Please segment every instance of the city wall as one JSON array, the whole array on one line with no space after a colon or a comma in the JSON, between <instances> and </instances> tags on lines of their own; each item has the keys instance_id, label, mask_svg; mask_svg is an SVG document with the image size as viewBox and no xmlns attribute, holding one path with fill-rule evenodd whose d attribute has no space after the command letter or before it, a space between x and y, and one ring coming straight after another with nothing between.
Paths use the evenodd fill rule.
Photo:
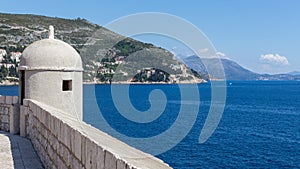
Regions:
<instances>
[{"instance_id":1,"label":"city wall","mask_svg":"<svg viewBox=\"0 0 300 169\"><path fill-rule=\"evenodd\" d=\"M3 131L9 132L13 134L15 134L19 133L19 128L20 114L18 101L18 97L16 96L0 96L0 130Z\"/></svg>"},{"instance_id":2,"label":"city wall","mask_svg":"<svg viewBox=\"0 0 300 169\"><path fill-rule=\"evenodd\" d=\"M152 168L170 168L168 165L159 159L149 154L143 152L132 147L83 122L71 117L68 114L54 108L32 100L24 100L23 105L19 106L17 96L0 96L0 130L6 131L14 134L18 133L22 136L26 137L30 139L45 168L98 168L119 169Z\"/></svg>"}]
</instances>

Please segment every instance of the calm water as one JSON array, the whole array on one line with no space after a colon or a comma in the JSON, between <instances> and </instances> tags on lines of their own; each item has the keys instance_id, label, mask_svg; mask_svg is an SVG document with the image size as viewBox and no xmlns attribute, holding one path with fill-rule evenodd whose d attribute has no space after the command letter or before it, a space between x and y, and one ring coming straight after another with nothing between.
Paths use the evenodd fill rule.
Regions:
<instances>
[{"instance_id":1,"label":"calm water","mask_svg":"<svg viewBox=\"0 0 300 169\"><path fill-rule=\"evenodd\" d=\"M202 84L198 86L201 98L199 112L197 119L194 126L185 138L176 146L170 150L157 156L175 168L217 168L221 167L240 168L300 168L300 82L233 82L227 88L227 101L221 122L215 132L209 140L203 144L198 144L198 138L208 112L210 103L210 84ZM114 105L109 85L86 85L84 88L84 120L89 123L99 128L103 125L98 123L100 123L94 107L90 105L95 99L99 105L98 109L101 111L103 116L113 129L129 137L141 138L154 136L164 131L169 129L176 119L180 108L180 88L176 85L131 85L129 90L130 96L130 100L135 108L141 111L145 111L151 106L148 99L149 92L155 89L161 89L166 93L167 103L165 110L159 118L152 122L147 124L136 123L123 118L117 111ZM17 95L17 87L0 87L0 95ZM92 95L96 94L96 99ZM187 104L193 104L192 101Z\"/></svg>"}]
</instances>

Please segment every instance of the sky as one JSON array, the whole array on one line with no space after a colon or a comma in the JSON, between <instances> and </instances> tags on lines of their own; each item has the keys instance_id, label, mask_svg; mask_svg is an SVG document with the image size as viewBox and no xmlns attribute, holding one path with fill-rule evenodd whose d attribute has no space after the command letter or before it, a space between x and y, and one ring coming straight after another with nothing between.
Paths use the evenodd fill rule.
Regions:
<instances>
[{"instance_id":1,"label":"sky","mask_svg":"<svg viewBox=\"0 0 300 169\"><path fill-rule=\"evenodd\" d=\"M218 56L228 58L253 71L260 73L268 73L273 74L294 71L300 71L300 1L296 0L253 0L249 1L237 0L192 0L186 1L172 0L126 0L128 1L116 0L105 1L97 0L74 0L70 1L62 0L53 0L49 1L33 0L20 1L14 0L0 0L0 12L6 13L29 14L35 14L55 17L70 18L84 18L94 23L101 25L106 25L114 20L127 15L143 12L159 12L171 14L182 18L192 23L204 33L212 43L218 52ZM176 46L167 46L169 50L178 50L174 52L188 55L185 49L181 49ZM160 46L160 38L154 39L152 43ZM143 37L137 37L138 39L143 40ZM145 37L145 42L150 40Z\"/></svg>"}]
</instances>

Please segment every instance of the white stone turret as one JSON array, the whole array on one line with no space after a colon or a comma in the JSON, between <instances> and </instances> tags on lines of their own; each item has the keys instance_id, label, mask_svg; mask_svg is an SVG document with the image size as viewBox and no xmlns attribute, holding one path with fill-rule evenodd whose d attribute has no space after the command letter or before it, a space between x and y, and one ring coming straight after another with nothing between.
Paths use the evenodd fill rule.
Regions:
<instances>
[{"instance_id":1,"label":"white stone turret","mask_svg":"<svg viewBox=\"0 0 300 169\"><path fill-rule=\"evenodd\" d=\"M53 26L49 26L49 39L45 39L35 42L27 47L22 54L19 68L20 82L19 89L20 103L23 104L23 99L28 99L35 100L42 103L59 109L73 117L82 120L82 62L80 56L75 49L68 44L60 40L54 39L54 30Z\"/></svg>"}]
</instances>

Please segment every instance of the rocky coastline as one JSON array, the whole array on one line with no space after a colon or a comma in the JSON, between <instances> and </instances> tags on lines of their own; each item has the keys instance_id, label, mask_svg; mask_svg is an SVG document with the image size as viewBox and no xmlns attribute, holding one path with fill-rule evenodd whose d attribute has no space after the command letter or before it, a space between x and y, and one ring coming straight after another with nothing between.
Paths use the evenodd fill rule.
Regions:
<instances>
[{"instance_id":1,"label":"rocky coastline","mask_svg":"<svg viewBox=\"0 0 300 169\"><path fill-rule=\"evenodd\" d=\"M172 84L196 84L207 83L207 81L203 80L199 81L196 81L198 82L192 81L183 81L174 83L160 82L130 82L124 81L116 82L112 82L111 84L138 84L142 85L153 84L167 84L165 85ZM13 82L6 80L2 82L1 81L0 86L17 86L18 84L18 82ZM84 82L82 83L88 85L103 84L110 84L110 83L104 82Z\"/></svg>"}]
</instances>

